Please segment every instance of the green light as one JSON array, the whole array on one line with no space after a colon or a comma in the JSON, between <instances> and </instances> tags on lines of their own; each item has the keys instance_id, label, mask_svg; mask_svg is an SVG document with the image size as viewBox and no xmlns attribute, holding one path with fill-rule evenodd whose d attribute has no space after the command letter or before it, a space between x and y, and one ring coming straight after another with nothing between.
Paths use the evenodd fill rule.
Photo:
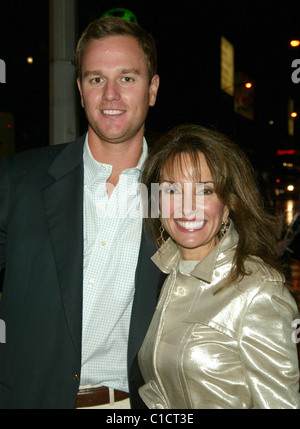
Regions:
<instances>
[{"instance_id":1,"label":"green light","mask_svg":"<svg viewBox=\"0 0 300 429\"><path fill-rule=\"evenodd\" d=\"M118 17L128 21L138 23L137 19L134 13L127 9L123 8L113 8L104 13L103 13L102 17Z\"/></svg>"}]
</instances>

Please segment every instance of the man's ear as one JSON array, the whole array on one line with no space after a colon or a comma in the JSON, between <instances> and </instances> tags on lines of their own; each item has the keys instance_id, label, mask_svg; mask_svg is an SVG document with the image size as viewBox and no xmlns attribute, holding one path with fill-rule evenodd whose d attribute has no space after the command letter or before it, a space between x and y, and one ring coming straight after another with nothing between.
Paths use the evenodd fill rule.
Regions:
<instances>
[{"instance_id":1,"label":"man's ear","mask_svg":"<svg viewBox=\"0 0 300 429\"><path fill-rule=\"evenodd\" d=\"M77 86L80 94L81 100L81 106L84 108L85 107L84 104L82 90L81 82L80 78L77 78Z\"/></svg>"},{"instance_id":2,"label":"man's ear","mask_svg":"<svg viewBox=\"0 0 300 429\"><path fill-rule=\"evenodd\" d=\"M160 80L158 74L154 75L151 81L149 89L149 106L151 106L151 107L155 105L158 91Z\"/></svg>"}]
</instances>

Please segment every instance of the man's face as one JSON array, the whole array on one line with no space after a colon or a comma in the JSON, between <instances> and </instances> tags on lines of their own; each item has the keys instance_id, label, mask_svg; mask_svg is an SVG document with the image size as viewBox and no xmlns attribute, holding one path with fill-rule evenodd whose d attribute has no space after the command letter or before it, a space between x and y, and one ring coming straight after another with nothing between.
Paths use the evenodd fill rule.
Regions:
<instances>
[{"instance_id":1,"label":"man's face","mask_svg":"<svg viewBox=\"0 0 300 429\"><path fill-rule=\"evenodd\" d=\"M160 79L155 75L149 85L149 78L144 54L136 39L130 36L110 36L99 40L93 40L89 43L83 56L82 65L82 76L77 82L81 97L81 103L85 109L89 125L89 138L99 141L111 143L118 143L129 142L142 137L144 132L144 123L150 106L155 104Z\"/></svg>"}]
</instances>

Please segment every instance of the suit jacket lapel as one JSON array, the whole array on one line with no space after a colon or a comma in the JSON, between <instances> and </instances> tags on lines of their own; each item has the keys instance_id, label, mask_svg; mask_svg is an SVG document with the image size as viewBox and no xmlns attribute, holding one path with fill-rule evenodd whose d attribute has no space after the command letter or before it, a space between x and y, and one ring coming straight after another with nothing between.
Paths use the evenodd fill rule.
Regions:
<instances>
[{"instance_id":1,"label":"suit jacket lapel","mask_svg":"<svg viewBox=\"0 0 300 429\"><path fill-rule=\"evenodd\" d=\"M48 172L52 177L51 184L43 189L44 205L47 219L50 238L57 269L57 273L61 290L62 300L69 329L79 358L81 357L82 307L83 256L83 150L84 136L77 141L69 144L57 157L51 166Z\"/></svg>"}]
</instances>

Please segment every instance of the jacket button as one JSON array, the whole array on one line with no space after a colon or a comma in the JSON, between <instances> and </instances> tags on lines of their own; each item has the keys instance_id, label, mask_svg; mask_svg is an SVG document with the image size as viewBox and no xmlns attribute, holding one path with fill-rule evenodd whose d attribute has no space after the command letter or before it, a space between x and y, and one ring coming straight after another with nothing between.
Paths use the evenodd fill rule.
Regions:
<instances>
[{"instance_id":1,"label":"jacket button","mask_svg":"<svg viewBox=\"0 0 300 429\"><path fill-rule=\"evenodd\" d=\"M73 373L72 376L73 380L77 382L79 382L80 378L79 377L76 373Z\"/></svg>"}]
</instances>

